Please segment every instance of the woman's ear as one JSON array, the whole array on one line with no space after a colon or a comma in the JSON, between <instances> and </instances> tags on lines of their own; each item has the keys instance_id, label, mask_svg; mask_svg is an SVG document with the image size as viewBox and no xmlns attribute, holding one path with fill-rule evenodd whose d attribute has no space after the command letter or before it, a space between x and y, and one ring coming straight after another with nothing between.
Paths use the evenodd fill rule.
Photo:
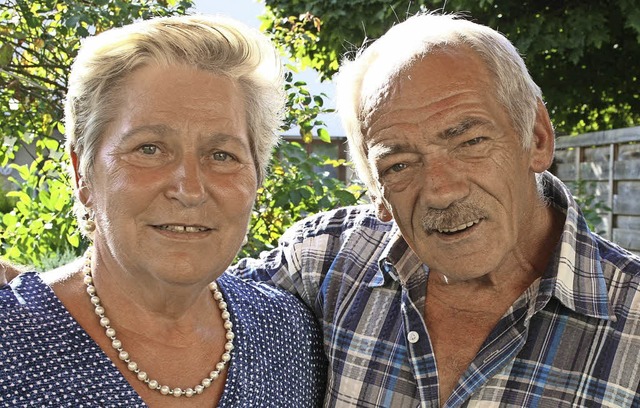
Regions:
<instances>
[{"instance_id":1,"label":"woman's ear","mask_svg":"<svg viewBox=\"0 0 640 408\"><path fill-rule=\"evenodd\" d=\"M74 179L76 190L77 197L80 202L86 207L88 207L90 202L90 192L86 183L84 176L80 174L79 165L79 159L76 153L73 150L70 154L73 170Z\"/></svg>"},{"instance_id":2,"label":"woman's ear","mask_svg":"<svg viewBox=\"0 0 640 408\"><path fill-rule=\"evenodd\" d=\"M76 188L77 187L79 187L79 180L80 176L79 169L79 160L77 154L73 151L71 151L70 155L73 168L74 180Z\"/></svg>"},{"instance_id":3,"label":"woman's ear","mask_svg":"<svg viewBox=\"0 0 640 408\"><path fill-rule=\"evenodd\" d=\"M552 165L553 161L555 145L555 134L546 107L542 101L538 100L536 119L533 131L531 146L530 145L531 159L530 166L531 170L537 173L541 173L545 171Z\"/></svg>"}]
</instances>

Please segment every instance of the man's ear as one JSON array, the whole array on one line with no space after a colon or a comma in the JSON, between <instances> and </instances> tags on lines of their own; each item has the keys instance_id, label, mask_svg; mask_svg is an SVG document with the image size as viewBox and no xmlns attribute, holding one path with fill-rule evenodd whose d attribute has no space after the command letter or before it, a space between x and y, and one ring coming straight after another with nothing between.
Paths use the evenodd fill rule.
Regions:
<instances>
[{"instance_id":1,"label":"man's ear","mask_svg":"<svg viewBox=\"0 0 640 408\"><path fill-rule=\"evenodd\" d=\"M531 158L530 166L531 170L537 173L541 173L548 169L552 164L554 155L555 145L555 134L546 107L542 101L538 99L536 118L532 138L532 142L530 146Z\"/></svg>"},{"instance_id":2,"label":"man's ear","mask_svg":"<svg viewBox=\"0 0 640 408\"><path fill-rule=\"evenodd\" d=\"M392 220L393 216L391 212L387 207L384 202L385 201L374 196L370 196L372 201L376 207L376 215L379 220L383 222L388 222Z\"/></svg>"}]
</instances>

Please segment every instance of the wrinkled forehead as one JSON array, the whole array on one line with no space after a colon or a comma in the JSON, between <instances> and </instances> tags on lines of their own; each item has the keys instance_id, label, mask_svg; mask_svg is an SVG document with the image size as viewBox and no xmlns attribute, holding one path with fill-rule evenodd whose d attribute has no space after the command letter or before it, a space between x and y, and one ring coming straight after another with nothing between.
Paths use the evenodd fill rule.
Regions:
<instances>
[{"instance_id":1,"label":"wrinkled forehead","mask_svg":"<svg viewBox=\"0 0 640 408\"><path fill-rule=\"evenodd\" d=\"M362 79L359 104L361 121L364 133L370 127L373 114L376 112L378 108L392 97L394 93L394 86L399 80L402 72L406 71L413 64L412 60L398 61L388 60L383 58L379 58L371 64Z\"/></svg>"},{"instance_id":2,"label":"wrinkled forehead","mask_svg":"<svg viewBox=\"0 0 640 408\"><path fill-rule=\"evenodd\" d=\"M413 94L417 91L411 87L402 86L403 81L411 80L415 75L427 76L435 81L437 75L443 76L443 71L434 71L432 62L438 61L442 64L450 64L451 68L469 67L469 72L476 80L485 79L492 82L489 70L485 70L486 64L479 54L471 48L463 44L451 44L447 46L434 46L427 52L412 55L403 59L395 59L379 58L372 62L362 78L359 104L360 108L359 112L362 126L362 132L366 134L371 125L373 116L380 110L384 110L384 106L395 99L402 97L401 93ZM472 64L475 61L478 65Z\"/></svg>"}]
</instances>

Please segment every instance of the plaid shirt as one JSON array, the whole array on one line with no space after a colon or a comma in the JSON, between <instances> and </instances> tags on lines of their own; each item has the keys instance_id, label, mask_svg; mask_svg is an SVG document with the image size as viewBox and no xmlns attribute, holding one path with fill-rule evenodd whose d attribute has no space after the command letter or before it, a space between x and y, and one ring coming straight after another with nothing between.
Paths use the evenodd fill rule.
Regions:
<instances>
[{"instance_id":1,"label":"plaid shirt","mask_svg":"<svg viewBox=\"0 0 640 408\"><path fill-rule=\"evenodd\" d=\"M545 193L551 204L566 214L563 235L545 273L520 296L497 324L445 403L444 407L640 407L640 259L589 231L570 193L558 179L545 172ZM324 343L330 364L325 407L439 407L439 395L436 362L423 316L428 270L408 247L394 223L380 223L369 205L344 208L310 217L288 230L277 249L262 255L260 260L242 260L236 273L261 280L269 280L299 295L313 310L323 325Z\"/></svg>"}]
</instances>

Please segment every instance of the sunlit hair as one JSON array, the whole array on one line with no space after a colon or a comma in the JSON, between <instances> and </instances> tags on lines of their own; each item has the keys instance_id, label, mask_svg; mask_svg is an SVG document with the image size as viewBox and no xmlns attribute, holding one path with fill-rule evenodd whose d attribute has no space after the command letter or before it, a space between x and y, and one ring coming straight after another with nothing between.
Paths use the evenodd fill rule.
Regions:
<instances>
[{"instance_id":1,"label":"sunlit hair","mask_svg":"<svg viewBox=\"0 0 640 408\"><path fill-rule=\"evenodd\" d=\"M67 150L75 152L79 160L79 175L90 183L92 178L93 164L97 148L109 125L115 118L122 101L125 83L134 71L144 66L154 65L158 66L185 65L228 77L237 83L242 92L246 109L251 152L254 160L259 184L263 181L273 147L278 141L278 130L281 124L285 98L283 90L282 68L278 54L267 38L259 32L231 19L219 16L192 15L187 16L155 18L108 30L84 41L71 69L65 111L65 130L67 141ZM85 215L86 209L77 206L76 215L80 218Z\"/></svg>"},{"instance_id":2,"label":"sunlit hair","mask_svg":"<svg viewBox=\"0 0 640 408\"><path fill-rule=\"evenodd\" d=\"M381 197L377 180L367 159L367 152L364 139L368 118L375 103L376 90L363 89L364 77L372 77L387 81L392 79L393 75L431 53L449 50L453 48L468 47L477 52L493 77L497 99L504 107L521 139L524 148L528 149L531 143L538 102L542 97L540 89L531 78L521 57L515 47L502 35L491 28L468 21L456 15L445 15L433 13L423 13L411 17L393 27L379 39L357 52L354 59L344 61L337 77L337 108L347 135L351 157L359 177L368 187L372 196Z\"/></svg>"}]
</instances>

